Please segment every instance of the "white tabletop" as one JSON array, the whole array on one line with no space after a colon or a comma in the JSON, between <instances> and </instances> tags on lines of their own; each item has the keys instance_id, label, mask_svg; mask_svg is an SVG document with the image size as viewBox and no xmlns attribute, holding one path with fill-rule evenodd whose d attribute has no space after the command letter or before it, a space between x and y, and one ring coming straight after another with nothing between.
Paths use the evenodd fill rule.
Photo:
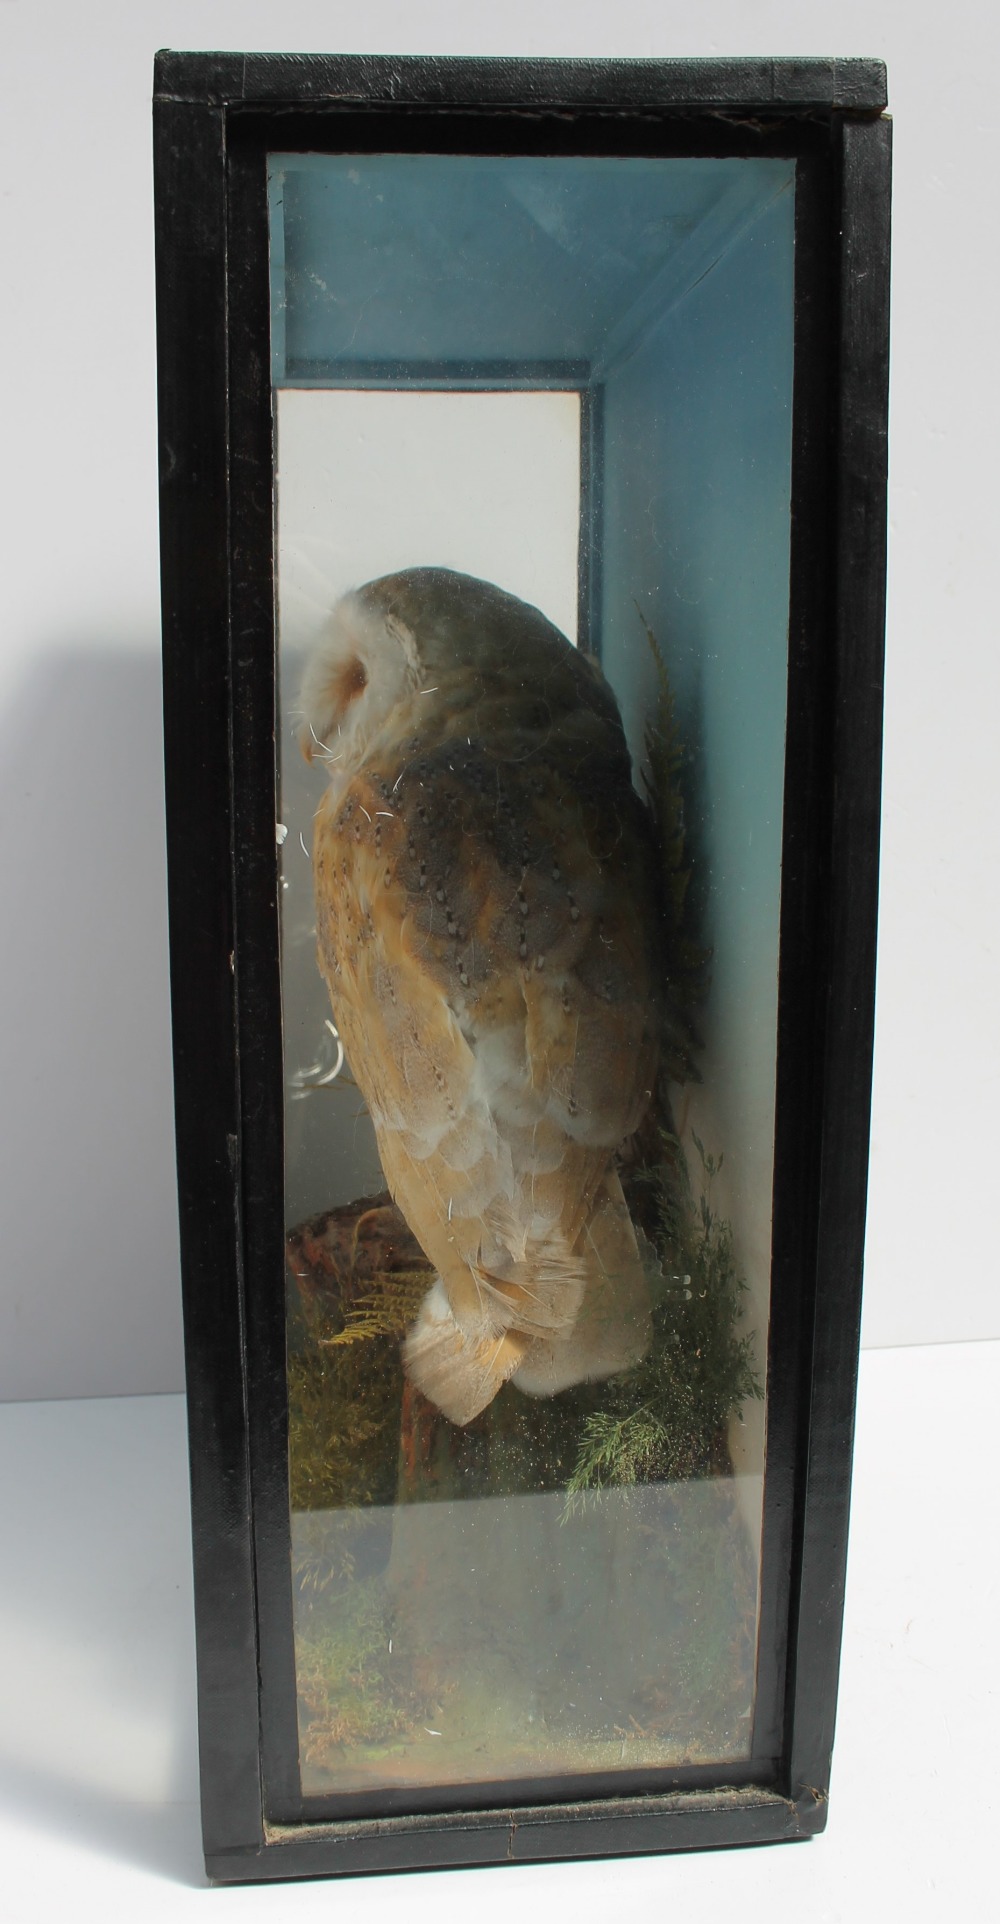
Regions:
<instances>
[{"instance_id":1,"label":"white tabletop","mask_svg":"<svg viewBox=\"0 0 1000 1924\"><path fill-rule=\"evenodd\" d=\"M465 1920L473 1903L478 1924L554 1906L580 1924L625 1918L733 1919L735 1924L867 1924L868 1920L982 1919L994 1914L1000 1555L994 1458L1000 1343L866 1352L862 1360L851 1556L839 1721L828 1832L805 1844L694 1855L213 1890L205 1883L200 1854L194 1700L194 1652L183 1400L174 1396L0 1406L0 1676L0 1909L7 1924L71 1917L77 1924L221 1917L335 1917L375 1924L405 1906L409 1919Z\"/></svg>"}]
</instances>

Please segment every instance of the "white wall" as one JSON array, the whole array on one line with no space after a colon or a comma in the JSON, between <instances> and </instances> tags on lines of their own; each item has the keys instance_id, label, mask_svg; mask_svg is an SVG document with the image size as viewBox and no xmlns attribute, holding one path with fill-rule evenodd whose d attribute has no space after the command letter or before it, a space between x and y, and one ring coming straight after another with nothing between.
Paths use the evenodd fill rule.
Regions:
<instances>
[{"instance_id":1,"label":"white wall","mask_svg":"<svg viewBox=\"0 0 1000 1924\"><path fill-rule=\"evenodd\" d=\"M887 58L897 136L892 515L883 907L866 1340L875 1345L1000 1335L992 1216L1000 1042L995 1005L998 949L996 719L1000 710L995 620L998 256L993 183L997 112L990 89L1000 31L987 0L955 0L947 12L898 0L720 0L696 10L675 0L507 0L503 9L452 1L283 1L106 0L77 7L48 0L4 0L0 7L4 417L4 529L11 539L0 583L0 764L4 921L0 944L5 1120L1 1168L0 1393L8 1397L173 1390L183 1381L172 1186L158 694L152 236L149 95L156 46L571 54L870 53Z\"/></svg>"}]
</instances>

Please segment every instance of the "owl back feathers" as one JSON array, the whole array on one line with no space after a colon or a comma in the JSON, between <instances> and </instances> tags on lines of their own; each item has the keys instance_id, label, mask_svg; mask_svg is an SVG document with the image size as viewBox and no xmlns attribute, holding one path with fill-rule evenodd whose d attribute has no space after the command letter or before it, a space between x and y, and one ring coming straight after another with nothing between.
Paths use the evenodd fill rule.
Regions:
<instances>
[{"instance_id":1,"label":"owl back feathers","mask_svg":"<svg viewBox=\"0 0 1000 1924\"><path fill-rule=\"evenodd\" d=\"M632 786L628 754L613 696L600 678L539 613L489 585L437 570L417 570L358 591L371 629L384 617L410 638L406 687L365 742L359 766L333 779L316 819L314 858L319 959L351 1066L371 1111L389 1187L440 1277L407 1340L403 1359L413 1381L455 1422L468 1422L509 1377L529 1394L544 1394L625 1368L641 1356L650 1338L648 1301L639 1250L613 1165L616 1151L642 1119L654 1084L658 1050L655 870L648 817ZM368 650L366 675L379 706L377 651ZM398 681L399 643L389 636L389 678Z\"/></svg>"}]
</instances>

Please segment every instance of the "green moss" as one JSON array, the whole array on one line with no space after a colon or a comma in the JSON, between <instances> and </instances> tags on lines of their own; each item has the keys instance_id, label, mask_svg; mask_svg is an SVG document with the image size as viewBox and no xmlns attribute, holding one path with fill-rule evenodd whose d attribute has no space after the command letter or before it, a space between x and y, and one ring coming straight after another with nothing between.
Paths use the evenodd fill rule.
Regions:
<instances>
[{"instance_id":1,"label":"green moss","mask_svg":"<svg viewBox=\"0 0 1000 1924\"><path fill-rule=\"evenodd\" d=\"M342 1342L345 1318L315 1308L303 1314L298 1340L288 1357L289 1466L291 1507L295 1510L321 1510L394 1501L403 1382L398 1333L375 1327L354 1341Z\"/></svg>"},{"instance_id":2,"label":"green moss","mask_svg":"<svg viewBox=\"0 0 1000 1924\"><path fill-rule=\"evenodd\" d=\"M414 1681L411 1667L392 1651L392 1614L382 1581L375 1576L326 1593L300 1623L295 1641L303 1762L326 1764L338 1750L375 1747L406 1739L430 1719L432 1706Z\"/></svg>"}]
</instances>

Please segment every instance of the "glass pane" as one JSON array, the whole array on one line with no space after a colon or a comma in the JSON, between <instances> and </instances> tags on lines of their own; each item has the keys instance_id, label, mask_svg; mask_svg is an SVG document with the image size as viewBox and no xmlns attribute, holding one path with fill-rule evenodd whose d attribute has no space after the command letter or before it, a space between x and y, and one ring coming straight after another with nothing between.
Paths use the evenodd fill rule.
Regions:
<instances>
[{"instance_id":1,"label":"glass pane","mask_svg":"<svg viewBox=\"0 0 1000 1924\"><path fill-rule=\"evenodd\" d=\"M437 1786L533 1786L610 1771L637 1782L666 1766L740 1762L752 1748L770 1252L789 552L793 166L789 162L283 155L271 161L277 468L290 1461L301 1777L307 1799L364 1792L403 1808Z\"/></svg>"}]
</instances>

